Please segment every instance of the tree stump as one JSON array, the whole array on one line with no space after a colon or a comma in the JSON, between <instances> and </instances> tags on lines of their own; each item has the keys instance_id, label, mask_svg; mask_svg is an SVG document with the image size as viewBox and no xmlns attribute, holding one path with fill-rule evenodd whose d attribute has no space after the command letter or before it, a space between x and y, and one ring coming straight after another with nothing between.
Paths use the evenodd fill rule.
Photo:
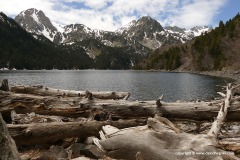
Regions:
<instances>
[{"instance_id":1,"label":"tree stump","mask_svg":"<svg viewBox=\"0 0 240 160\"><path fill-rule=\"evenodd\" d=\"M0 88L0 90L5 91L10 91L8 83L8 80L6 79L5 78L2 82L2 84Z\"/></svg>"},{"instance_id":2,"label":"tree stump","mask_svg":"<svg viewBox=\"0 0 240 160\"><path fill-rule=\"evenodd\" d=\"M20 160L18 151L16 145L14 141L11 137L4 121L2 118L1 113L0 116L0 159L3 160Z\"/></svg>"}]
</instances>

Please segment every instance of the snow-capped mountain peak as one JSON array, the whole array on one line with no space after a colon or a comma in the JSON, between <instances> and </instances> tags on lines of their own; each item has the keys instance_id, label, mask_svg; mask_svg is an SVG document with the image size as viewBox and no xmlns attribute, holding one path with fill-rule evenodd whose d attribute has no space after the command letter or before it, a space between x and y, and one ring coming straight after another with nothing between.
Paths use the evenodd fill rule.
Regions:
<instances>
[{"instance_id":1,"label":"snow-capped mountain peak","mask_svg":"<svg viewBox=\"0 0 240 160\"><path fill-rule=\"evenodd\" d=\"M20 14L15 17L15 21L18 23L29 32L32 33L41 34L48 38L49 40L53 41L56 34L57 34L58 30L53 25L49 19L50 18L46 17L44 13L40 10L34 9L36 8L32 8L21 12Z\"/></svg>"},{"instance_id":2,"label":"snow-capped mountain peak","mask_svg":"<svg viewBox=\"0 0 240 160\"><path fill-rule=\"evenodd\" d=\"M179 38L184 44L187 40L188 41L197 36L199 36L203 33L212 31L211 30L211 28L207 26L198 26L188 29L182 28L175 26L173 27L169 26L164 28L166 32L167 32L173 35L174 36Z\"/></svg>"},{"instance_id":3,"label":"snow-capped mountain peak","mask_svg":"<svg viewBox=\"0 0 240 160\"><path fill-rule=\"evenodd\" d=\"M210 29L207 27L196 27L189 29L180 28L176 26L172 27L167 27L163 28L161 24L156 20L148 16L141 17L140 19L131 21L130 23L125 26L114 32L92 29L88 27L83 24L71 24L64 26L50 21L41 10L32 8L21 12L17 17L16 15L15 21L23 27L27 31L34 34L43 35L55 43L60 44L62 43L68 45L79 45L85 49L87 53L90 53L93 57L97 54L99 54L99 46L103 45L113 47L125 47L129 49L133 48L133 53L145 54L150 52L150 50L156 49L164 45L170 45L184 43L199 35L204 32L208 31Z\"/></svg>"},{"instance_id":4,"label":"snow-capped mountain peak","mask_svg":"<svg viewBox=\"0 0 240 160\"><path fill-rule=\"evenodd\" d=\"M193 34L195 36L193 37L199 36L203 33L208 32L212 30L212 28L207 26L198 26L194 27L186 31L187 32L189 32Z\"/></svg>"}]
</instances>

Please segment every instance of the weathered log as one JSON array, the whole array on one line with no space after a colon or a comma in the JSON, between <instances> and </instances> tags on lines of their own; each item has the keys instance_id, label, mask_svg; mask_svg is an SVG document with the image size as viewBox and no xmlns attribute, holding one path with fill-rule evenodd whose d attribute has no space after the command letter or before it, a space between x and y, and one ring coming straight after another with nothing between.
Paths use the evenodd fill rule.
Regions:
<instances>
[{"instance_id":1,"label":"weathered log","mask_svg":"<svg viewBox=\"0 0 240 160\"><path fill-rule=\"evenodd\" d=\"M233 152L227 152L223 150L219 149L216 139L209 136L205 134L200 134L196 135L185 133L177 133L172 130L166 125L150 117L146 126L137 127L121 129L109 126L104 126L102 132L101 140L95 138L94 143L111 158L135 160L136 156L140 151L141 157L145 160L160 160L158 159L171 160L184 159L188 160L197 159L206 160L213 159L217 159L221 160L226 159L231 159L236 160L239 158L235 156Z\"/></svg>"},{"instance_id":2,"label":"weathered log","mask_svg":"<svg viewBox=\"0 0 240 160\"><path fill-rule=\"evenodd\" d=\"M234 151L236 153L240 154L240 137L236 138L226 138L219 141L219 145L223 148L227 149L225 150Z\"/></svg>"},{"instance_id":3,"label":"weathered log","mask_svg":"<svg viewBox=\"0 0 240 160\"><path fill-rule=\"evenodd\" d=\"M104 99L127 99L130 95L130 93L126 92L118 92L108 91L102 92L104 91L98 92L81 91L67 90L63 90L51 88L40 86L13 86L15 87L11 87L11 91L17 93L31 94L45 96L55 96L74 97L88 97L89 94L91 94L93 98Z\"/></svg>"},{"instance_id":4,"label":"weathered log","mask_svg":"<svg viewBox=\"0 0 240 160\"><path fill-rule=\"evenodd\" d=\"M91 136L98 136L98 132L100 131L102 126L107 125L111 125L120 128L124 128L136 126L140 125L144 125L146 124L146 120L121 120L117 121L103 121L75 122L66 122L68 123L62 122L45 123L35 124L16 124L18 125L8 124L7 126L11 135L15 141L17 145L23 145L38 144L55 141L61 139L75 137L79 137L83 138Z\"/></svg>"},{"instance_id":5,"label":"weathered log","mask_svg":"<svg viewBox=\"0 0 240 160\"><path fill-rule=\"evenodd\" d=\"M222 104L220 111L219 109L218 115L216 119L213 123L211 128L208 134L209 136L217 138L223 124L225 120L228 113L228 108L230 107L231 99L234 93L234 91L240 86L233 87L231 83L230 82L227 86L227 89L226 94L222 93L219 94L221 95L225 98L223 102L223 106Z\"/></svg>"},{"instance_id":6,"label":"weathered log","mask_svg":"<svg viewBox=\"0 0 240 160\"><path fill-rule=\"evenodd\" d=\"M183 132L179 134L175 126L169 121L160 117L156 117L155 119L149 118L148 121L147 126L143 127L137 127L128 129L120 130L111 126L103 127L103 131L100 131L101 140L97 139L98 138L93 139L94 143L103 151L112 158L135 159L135 155L141 154L141 159L167 159L165 160L183 159L240 159L234 155L227 154L222 150L218 149L219 145L217 140L218 134L219 134L225 120L230 106L232 95L234 91L239 85L234 88L228 83L226 95L222 93L221 94L225 99L216 119L213 123L211 128L207 135L202 134L194 135L188 134ZM223 142L219 144L226 148L226 146L228 150L239 151L239 144L226 142ZM161 101L157 101L157 106L162 107ZM176 154L172 154L173 151Z\"/></svg>"},{"instance_id":7,"label":"weathered log","mask_svg":"<svg viewBox=\"0 0 240 160\"><path fill-rule=\"evenodd\" d=\"M5 91L9 91L9 89L8 80L6 79L5 78L2 82L1 87L0 85L0 90Z\"/></svg>"},{"instance_id":8,"label":"weathered log","mask_svg":"<svg viewBox=\"0 0 240 160\"><path fill-rule=\"evenodd\" d=\"M142 118L153 117L157 113L167 118L172 119L181 119L204 120L212 120L216 117L221 106L219 103L209 102L174 102L168 103L160 101L161 105L157 104L156 101L141 101L109 100L96 100L98 99L89 100L84 98L72 97L59 98L57 97L47 97L13 93L11 92L0 92L0 111L4 117L10 117L11 110L14 110L18 113L28 113L35 112L36 114L47 115L54 115L59 116L76 118L77 117L88 117L92 116L98 120L102 118L102 120L106 120L110 117L114 119L131 119L135 118L144 117ZM227 120L236 121L240 121L240 102L238 101L231 104L231 106L228 111Z\"/></svg>"},{"instance_id":9,"label":"weathered log","mask_svg":"<svg viewBox=\"0 0 240 160\"><path fill-rule=\"evenodd\" d=\"M5 123L2 118L1 113L0 115L0 159L3 160L18 160L20 159L20 155L19 154L15 143L11 137Z\"/></svg>"},{"instance_id":10,"label":"weathered log","mask_svg":"<svg viewBox=\"0 0 240 160\"><path fill-rule=\"evenodd\" d=\"M112 116L112 117L117 116L124 119L126 118L130 119L136 117L146 117L154 115L155 107L156 106L154 101L146 102L131 102L124 100L117 100L119 101L111 100L96 100L98 99L89 100L84 98L72 97L59 98L57 97L46 97L30 95L22 94L9 93L3 92L5 93L0 93L0 112L6 115L10 116L10 111L14 110L18 113L28 113L35 112L36 114L49 115L54 115L74 118L79 117L89 117L93 113L105 112Z\"/></svg>"},{"instance_id":11,"label":"weathered log","mask_svg":"<svg viewBox=\"0 0 240 160\"><path fill-rule=\"evenodd\" d=\"M218 113L218 115L215 121L214 121L210 130L208 133L208 135L213 137L217 138L218 135L222 126L224 121L225 121L228 110L228 109L230 106L231 99L232 95L232 88L231 84L228 84L227 87L227 91L226 96L224 93L218 92L221 96L225 97L225 99L222 106L221 107L221 108Z\"/></svg>"}]
</instances>

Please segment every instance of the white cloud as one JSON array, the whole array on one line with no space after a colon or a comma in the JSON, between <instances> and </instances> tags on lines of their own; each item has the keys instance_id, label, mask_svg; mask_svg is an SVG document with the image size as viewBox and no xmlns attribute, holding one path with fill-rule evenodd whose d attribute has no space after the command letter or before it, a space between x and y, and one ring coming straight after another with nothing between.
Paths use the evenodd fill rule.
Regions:
<instances>
[{"instance_id":1,"label":"white cloud","mask_svg":"<svg viewBox=\"0 0 240 160\"><path fill-rule=\"evenodd\" d=\"M185 27L191 27L194 25L208 25L212 22L213 18L218 12L219 8L220 8L228 1L224 0L220 0L222 1L216 0L210 0L212 1L207 0L203 0L199 1L200 0L193 0L195 1L191 3L187 3L181 8L179 10L173 17L174 17L174 20L172 20L172 25L175 25Z\"/></svg>"},{"instance_id":2,"label":"white cloud","mask_svg":"<svg viewBox=\"0 0 240 160\"><path fill-rule=\"evenodd\" d=\"M115 30L133 20L145 15L148 15L158 20L163 25L175 25L188 28L198 25L208 25L212 23L213 17L217 15L221 7L229 1L229 0L192 0L130 0L62 0L1 0L0 5L0 10L7 14L9 16L15 16L22 11L31 8L36 8L43 11L51 20L57 23L65 25L73 23L82 23L94 29Z\"/></svg>"},{"instance_id":3,"label":"white cloud","mask_svg":"<svg viewBox=\"0 0 240 160\"><path fill-rule=\"evenodd\" d=\"M1 0L0 5L0 10L9 16L17 15L18 14L22 11L31 8L37 8L41 10L51 10L54 6L55 5L52 0Z\"/></svg>"}]
</instances>

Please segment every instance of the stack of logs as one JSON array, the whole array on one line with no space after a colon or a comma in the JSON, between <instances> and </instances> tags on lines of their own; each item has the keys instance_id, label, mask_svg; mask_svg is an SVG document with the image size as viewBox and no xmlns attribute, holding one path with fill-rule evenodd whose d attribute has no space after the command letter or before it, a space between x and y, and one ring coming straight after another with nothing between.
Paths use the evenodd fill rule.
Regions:
<instances>
[{"instance_id":1,"label":"stack of logs","mask_svg":"<svg viewBox=\"0 0 240 160\"><path fill-rule=\"evenodd\" d=\"M94 143L104 154L112 158L127 159L194 159L208 159L208 155L194 155L182 157L180 151L184 152L189 151L205 151L210 149L205 146L214 146L210 150L215 152L219 151L232 151L236 155L216 155L217 158L225 159L224 157L236 159L240 151L240 96L234 96L234 91L238 86L227 85L227 94L220 93L224 98L210 101L180 102L163 102L163 95L157 101L128 101L130 94L126 92L102 92L76 91L55 89L41 86L15 86L9 89L7 80L4 80L0 89L0 111L4 119L8 124L6 125L12 138L14 139L18 147L23 146L46 144L53 144L59 141L67 138L78 137L81 139L94 136ZM160 139L162 143L153 142ZM187 149L184 145L190 146Z\"/></svg>"}]
</instances>

